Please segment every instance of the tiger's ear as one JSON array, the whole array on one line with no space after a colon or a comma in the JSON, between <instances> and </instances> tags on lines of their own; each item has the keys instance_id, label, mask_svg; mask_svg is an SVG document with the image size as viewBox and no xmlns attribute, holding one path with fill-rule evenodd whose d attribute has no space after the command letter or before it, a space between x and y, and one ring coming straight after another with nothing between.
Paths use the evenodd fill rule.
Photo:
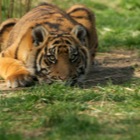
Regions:
<instances>
[{"instance_id":1,"label":"tiger's ear","mask_svg":"<svg viewBox=\"0 0 140 140\"><path fill-rule=\"evenodd\" d=\"M84 46L85 43L85 37L87 36L87 32L85 28L84 27L80 25L76 25L72 30L71 33L75 35L80 41Z\"/></svg>"},{"instance_id":2,"label":"tiger's ear","mask_svg":"<svg viewBox=\"0 0 140 140\"><path fill-rule=\"evenodd\" d=\"M7 21L2 22L2 24L0 26L0 44L2 48L2 50L5 49L4 47L9 37L9 35L14 26L18 21L19 20L15 18L11 18L9 19L5 20Z\"/></svg>"},{"instance_id":3,"label":"tiger's ear","mask_svg":"<svg viewBox=\"0 0 140 140\"><path fill-rule=\"evenodd\" d=\"M45 39L48 35L49 34L47 30L44 26L40 25L39 25L35 27L34 27L32 31L32 35L33 41L34 46L38 46L42 43L43 43Z\"/></svg>"}]
</instances>

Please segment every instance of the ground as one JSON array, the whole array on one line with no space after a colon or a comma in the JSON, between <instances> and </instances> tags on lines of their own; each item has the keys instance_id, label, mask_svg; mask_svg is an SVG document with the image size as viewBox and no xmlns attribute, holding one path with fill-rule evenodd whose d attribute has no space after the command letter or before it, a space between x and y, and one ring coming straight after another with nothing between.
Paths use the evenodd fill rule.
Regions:
<instances>
[{"instance_id":1,"label":"ground","mask_svg":"<svg viewBox=\"0 0 140 140\"><path fill-rule=\"evenodd\" d=\"M133 78L140 78L140 67L139 69L140 63L140 58L138 53L136 52L138 51L119 50L115 50L115 51L100 53L102 52L98 53L97 54L95 62L95 65L91 66L90 70L85 81L85 88L94 86L99 84L104 85L108 83L110 81L114 84L122 84L132 79ZM8 89L7 89L5 83L4 84L2 80L0 86L1 91L2 90L10 90Z\"/></svg>"},{"instance_id":2,"label":"ground","mask_svg":"<svg viewBox=\"0 0 140 140\"><path fill-rule=\"evenodd\" d=\"M139 67L140 65L140 59L138 53L135 51L120 50L116 50L108 53L98 53L96 57L97 63L96 65L92 66L88 75L86 84L87 86L91 86L99 84L107 84L109 80L114 84L122 84L126 82L132 78L136 78L140 77Z\"/></svg>"}]
</instances>

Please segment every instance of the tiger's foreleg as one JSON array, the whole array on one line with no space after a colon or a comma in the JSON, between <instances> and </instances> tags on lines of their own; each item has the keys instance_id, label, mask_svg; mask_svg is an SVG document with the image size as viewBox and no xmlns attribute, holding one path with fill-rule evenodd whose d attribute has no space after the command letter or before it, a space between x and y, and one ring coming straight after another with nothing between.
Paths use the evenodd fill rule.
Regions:
<instances>
[{"instance_id":1,"label":"tiger's foreleg","mask_svg":"<svg viewBox=\"0 0 140 140\"><path fill-rule=\"evenodd\" d=\"M1 59L0 57L0 76L6 80L7 87L15 88L16 87L23 87L31 85L33 82L33 75L32 77L29 71L21 61L11 58L6 58L2 57Z\"/></svg>"}]
</instances>

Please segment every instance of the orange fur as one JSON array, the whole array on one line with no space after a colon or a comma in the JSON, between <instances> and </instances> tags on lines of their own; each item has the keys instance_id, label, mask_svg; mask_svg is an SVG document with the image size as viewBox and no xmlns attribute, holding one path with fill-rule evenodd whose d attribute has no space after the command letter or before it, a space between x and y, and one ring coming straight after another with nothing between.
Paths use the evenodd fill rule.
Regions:
<instances>
[{"instance_id":1,"label":"orange fur","mask_svg":"<svg viewBox=\"0 0 140 140\"><path fill-rule=\"evenodd\" d=\"M67 10L67 14L70 16L76 21L84 26L87 30L89 35L87 39L89 44L88 47L89 45L89 49L91 56L91 62L94 62L95 55L97 50L98 44L98 38L96 28L96 23L95 14L89 9L83 5L75 5L71 7Z\"/></svg>"},{"instance_id":2,"label":"orange fur","mask_svg":"<svg viewBox=\"0 0 140 140\"><path fill-rule=\"evenodd\" d=\"M13 27L18 21L18 19L16 18L11 18L13 19L8 19L1 24L0 27L0 42L1 50L7 49L5 48L8 38L9 38L9 34Z\"/></svg>"},{"instance_id":3,"label":"orange fur","mask_svg":"<svg viewBox=\"0 0 140 140\"><path fill-rule=\"evenodd\" d=\"M42 80L50 83L54 80L70 81L71 85L76 82L78 82L82 79L81 77L86 74L90 63L90 61L94 60L95 52L98 43L95 25L95 20L94 16L90 10L83 6L79 5L74 6L69 9L67 13L55 6L50 4L43 4L33 9L17 21L17 19L12 26L6 26L11 28L5 28L6 22L1 25L0 37L2 44L4 41L4 49L0 55L0 76L4 78L7 82L8 87L12 87L12 88L20 86L26 86L33 82L33 77L36 77L39 81ZM10 21L7 25L10 25Z\"/></svg>"}]
</instances>

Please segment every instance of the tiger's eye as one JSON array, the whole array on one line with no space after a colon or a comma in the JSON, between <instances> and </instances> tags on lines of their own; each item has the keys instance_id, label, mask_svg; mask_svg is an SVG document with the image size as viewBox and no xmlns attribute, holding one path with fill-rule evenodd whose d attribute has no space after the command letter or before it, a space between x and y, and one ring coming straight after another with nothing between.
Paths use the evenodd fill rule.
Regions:
<instances>
[{"instance_id":1,"label":"tiger's eye","mask_svg":"<svg viewBox=\"0 0 140 140\"><path fill-rule=\"evenodd\" d=\"M74 60L76 56L74 54L73 56L72 54L71 59Z\"/></svg>"},{"instance_id":2,"label":"tiger's eye","mask_svg":"<svg viewBox=\"0 0 140 140\"><path fill-rule=\"evenodd\" d=\"M70 56L72 57L70 58L71 62L75 62L78 58L78 56L74 54Z\"/></svg>"},{"instance_id":3,"label":"tiger's eye","mask_svg":"<svg viewBox=\"0 0 140 140\"><path fill-rule=\"evenodd\" d=\"M33 43L35 47L38 47L40 45L39 41L35 40L34 39Z\"/></svg>"},{"instance_id":4,"label":"tiger's eye","mask_svg":"<svg viewBox=\"0 0 140 140\"><path fill-rule=\"evenodd\" d=\"M55 63L56 61L56 59L54 55L48 55L47 57L50 62Z\"/></svg>"},{"instance_id":5,"label":"tiger's eye","mask_svg":"<svg viewBox=\"0 0 140 140\"><path fill-rule=\"evenodd\" d=\"M50 60L54 60L56 58L52 55L48 58L50 58Z\"/></svg>"}]
</instances>

